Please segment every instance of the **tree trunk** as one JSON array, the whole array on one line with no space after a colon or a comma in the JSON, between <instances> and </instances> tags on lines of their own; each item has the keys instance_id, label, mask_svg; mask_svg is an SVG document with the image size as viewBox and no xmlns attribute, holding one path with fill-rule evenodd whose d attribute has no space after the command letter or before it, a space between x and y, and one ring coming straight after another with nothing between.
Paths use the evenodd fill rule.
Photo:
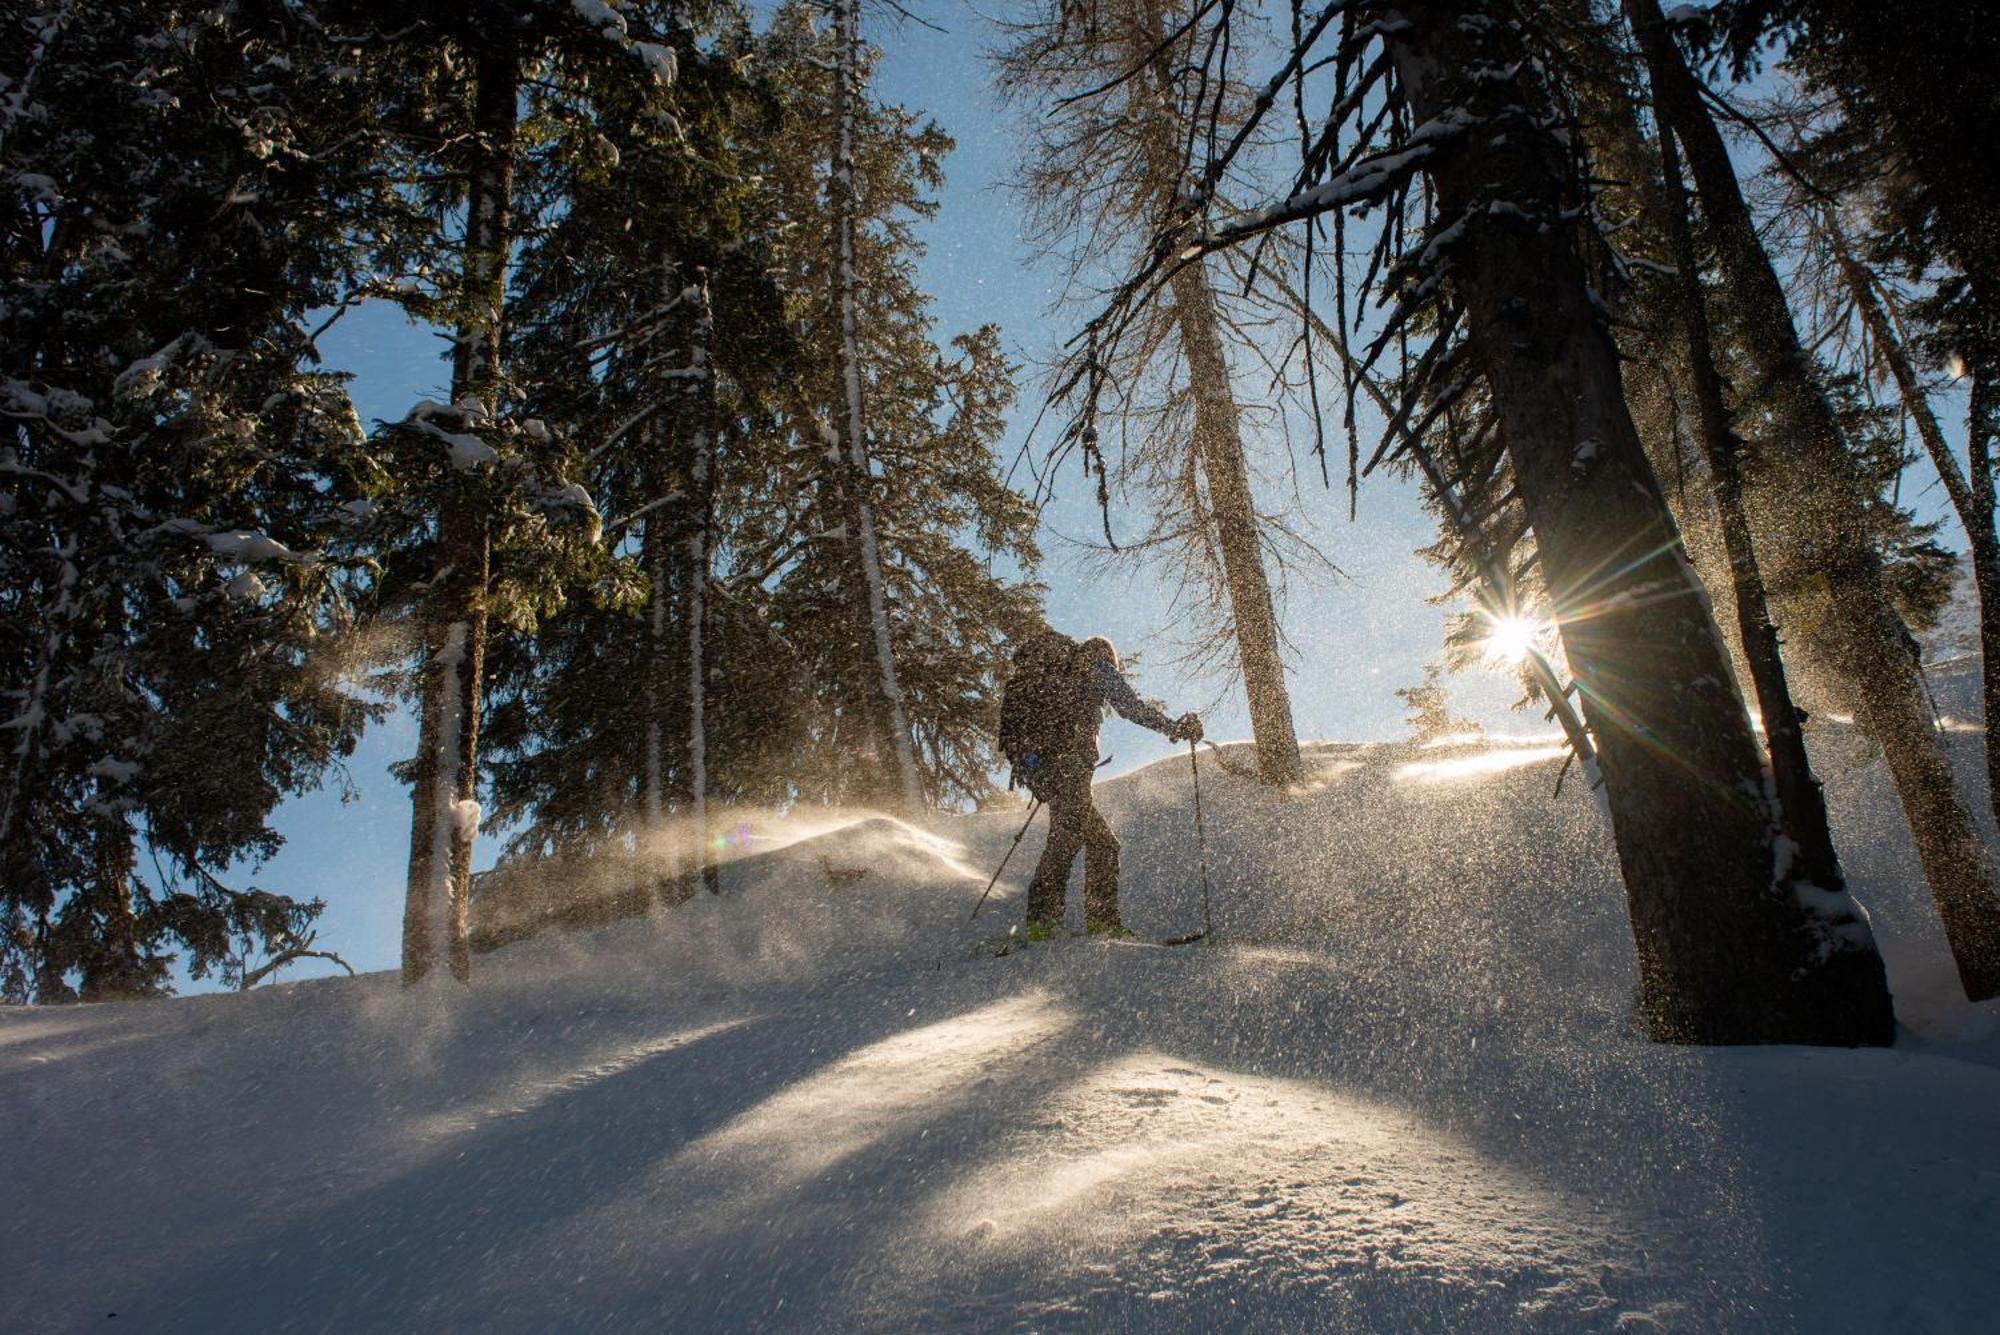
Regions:
<instances>
[{"instance_id":1,"label":"tree trunk","mask_svg":"<svg viewBox=\"0 0 2000 1335\"><path fill-rule=\"evenodd\" d=\"M691 828L692 864L700 867L702 884L712 893L719 893L719 876L708 838L706 596L711 567L710 541L713 522L715 398L713 347L714 327L706 273L696 273L686 290L694 301L689 378L682 382L683 411L676 420L687 441L685 537L682 544L681 613L686 639L682 751L685 765L682 798Z\"/></svg>"},{"instance_id":2,"label":"tree trunk","mask_svg":"<svg viewBox=\"0 0 2000 1335\"><path fill-rule=\"evenodd\" d=\"M1208 485L1209 514L1221 554L1225 587L1262 780L1275 786L1299 782L1304 776L1279 641L1279 629L1263 553L1230 369L1214 294L1203 260L1183 265L1170 280L1176 324L1187 361L1194 408L1194 448ZM1135 4L1138 29L1125 58L1148 61L1148 81L1133 113L1146 119L1143 145L1146 188L1165 213L1181 198L1180 143L1184 125L1175 113L1163 20L1157 3Z\"/></svg>"},{"instance_id":3,"label":"tree trunk","mask_svg":"<svg viewBox=\"0 0 2000 1335\"><path fill-rule=\"evenodd\" d=\"M472 851L480 815L475 792L491 552L486 518L476 499L461 488L443 507L438 522L438 561L442 568L422 608L424 655L420 687L418 760L413 791L413 829L404 923L403 980L410 987L427 975L443 949L453 977L469 980L468 914ZM503 15L487 31L473 32L475 93L474 132L461 289L462 312L453 359L452 394L455 405L477 402L486 413L496 412L517 122L518 60Z\"/></svg>"},{"instance_id":4,"label":"tree trunk","mask_svg":"<svg viewBox=\"0 0 2000 1335\"><path fill-rule=\"evenodd\" d=\"M1799 645L1853 705L1864 727L1882 745L1968 996L1980 1001L2000 994L2000 886L1934 729L1912 640L1889 600L1864 515L1868 492L1830 404L1815 381L1779 283L1742 198L1731 160L1654 0L1623 0L1646 60L1660 114L1683 147L1733 301L1742 313L1740 340L1772 422L1744 497L1759 540L1769 592Z\"/></svg>"},{"instance_id":5,"label":"tree trunk","mask_svg":"<svg viewBox=\"0 0 2000 1335\"><path fill-rule=\"evenodd\" d=\"M85 1002L136 1000L157 994L141 956L130 881L135 860L132 833L121 816L100 821L93 836L93 883L89 892L98 921L87 952L80 962L79 999Z\"/></svg>"},{"instance_id":6,"label":"tree trunk","mask_svg":"<svg viewBox=\"0 0 2000 1335\"><path fill-rule=\"evenodd\" d=\"M836 143L829 189L835 232L836 261L833 277L840 335L836 357L836 377L840 394L838 475L851 556L844 595L853 628L848 639L855 684L865 683L865 700L857 702L866 719L873 757L862 787L868 799L894 804L907 814L920 814L926 804L894 655L875 517L862 390L856 245L859 226L854 147L860 96L859 0L833 0L838 48L835 90Z\"/></svg>"},{"instance_id":7,"label":"tree trunk","mask_svg":"<svg viewBox=\"0 0 2000 1335\"><path fill-rule=\"evenodd\" d=\"M1734 578L1711 477L1693 427L1695 393L1688 374L1682 305L1674 274L1648 275L1642 266L1628 277L1608 273L1602 289L1620 335L1626 400L1652 468L1662 484L1688 557L1708 594L1740 687L1752 680L1742 647ZM1644 132L1631 94L1639 73L1635 57L1627 52L1621 18L1603 13L1593 0L1552 0L1553 11L1570 30L1563 42L1571 88L1599 187L1598 207L1625 208L1616 218L1638 224L1619 233L1621 250L1671 262L1673 243L1665 228L1673 213L1658 177L1659 145Z\"/></svg>"},{"instance_id":8,"label":"tree trunk","mask_svg":"<svg viewBox=\"0 0 2000 1335\"><path fill-rule=\"evenodd\" d=\"M1889 369L1902 403L1913 422L1966 534L1979 608L1982 689L1989 804L2000 822L2000 529L1996 529L1990 439L1978 430L1984 393L1977 396L1969 417L1969 459L1972 481L1961 470L1906 350L1865 269L1853 257L1833 209L1825 209L1817 219L1881 361ZM1974 375L1974 389L1980 390L1980 376Z\"/></svg>"},{"instance_id":9,"label":"tree trunk","mask_svg":"<svg viewBox=\"0 0 2000 1335\"><path fill-rule=\"evenodd\" d=\"M1812 770L1802 730L1803 717L1790 694L1776 629L1770 617L1759 561L1742 500L1741 444L1731 424L1722 378L1718 372L1675 137L1669 129L1658 133L1664 196L1660 199L1678 278L1681 354L1694 404L1694 428L1710 471L1714 498L1728 564L1741 644L1764 722L1766 744L1782 825L1798 846L1798 878L1832 892L1845 893L1845 883L1829 823L1822 787Z\"/></svg>"},{"instance_id":10,"label":"tree trunk","mask_svg":"<svg viewBox=\"0 0 2000 1335\"><path fill-rule=\"evenodd\" d=\"M1995 396L1994 369L1983 361L1972 368L1968 422L1968 455L1971 505L1966 524L1980 606L1983 717L1986 729L1989 800L1996 817L2000 821L2000 748L1993 743L2000 734L2000 534L1995 530L1994 425Z\"/></svg>"},{"instance_id":11,"label":"tree trunk","mask_svg":"<svg viewBox=\"0 0 2000 1335\"><path fill-rule=\"evenodd\" d=\"M1260 551L1259 530L1219 322L1205 268L1198 261L1181 268L1171 283L1181 341L1188 360L1195 407L1195 443L1208 484L1208 497L1222 557L1232 623L1263 782L1278 785L1296 783L1303 777L1271 591Z\"/></svg>"},{"instance_id":12,"label":"tree trunk","mask_svg":"<svg viewBox=\"0 0 2000 1335\"><path fill-rule=\"evenodd\" d=\"M1533 531L1564 644L1593 728L1631 913L1647 1020L1654 1038L1687 1042L1887 1043L1894 1027L1879 961L1872 950L1844 949L1836 922L1812 912L1774 859L1756 747L1742 703L1731 687L1724 649L1625 406L1616 351L1563 216L1576 195L1573 161L1548 128L1560 122L1507 16L1496 6L1432 3L1404 8L1387 42L1416 123L1444 123L1470 112L1463 140L1428 166L1441 216L1464 220L1462 239L1450 252L1450 280L1467 309L1470 330Z\"/></svg>"},{"instance_id":13,"label":"tree trunk","mask_svg":"<svg viewBox=\"0 0 2000 1335\"><path fill-rule=\"evenodd\" d=\"M655 506L644 516L641 546L649 583L646 666L641 685L645 723L640 815L644 834L637 847L639 885L646 897L668 905L682 898L682 841L667 832L667 737L672 715L673 612L675 573L674 528L678 520L672 508L657 504L671 484L660 464L663 450L658 415L641 430L648 484L645 502Z\"/></svg>"}]
</instances>

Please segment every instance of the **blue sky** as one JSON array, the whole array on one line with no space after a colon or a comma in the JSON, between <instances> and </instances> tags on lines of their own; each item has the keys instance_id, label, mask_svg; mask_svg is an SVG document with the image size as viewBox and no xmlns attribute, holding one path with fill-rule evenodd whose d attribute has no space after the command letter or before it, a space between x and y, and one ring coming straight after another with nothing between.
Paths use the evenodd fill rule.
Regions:
<instances>
[{"instance_id":1,"label":"blue sky","mask_svg":"<svg viewBox=\"0 0 2000 1335\"><path fill-rule=\"evenodd\" d=\"M944 33L869 13L867 35L884 50L876 92L934 117L957 141L937 215L922 231L929 248L920 272L933 301L940 341L989 321L999 323L1011 354L1024 365L1044 361L1073 330L1074 318L1052 314L1058 293L1054 274L1038 271L1019 238L1020 211L1004 185L1013 167L1014 139L980 58L992 28L964 4L925 8ZM1344 573L1294 585L1284 611L1285 629L1296 647L1291 682L1298 731L1304 738L1381 739L1404 732L1396 688L1419 681L1424 663L1437 655L1446 612L1425 601L1443 589L1442 575L1412 553L1436 537L1412 487L1379 477L1363 485L1359 521L1348 523L1344 495L1323 492L1301 459L1301 487L1311 535ZM348 768L359 797L343 804L334 788L291 800L276 817L287 847L254 875L255 883L292 895L324 897L321 942L364 970L392 967L397 959L409 819L408 793L385 769L414 750L415 726L400 714L371 731ZM1073 634L1107 634L1143 664L1172 656L1156 632L1168 619L1169 590L1144 572L1107 575L1084 564L1065 538L1094 536L1097 520L1090 494L1073 466L1044 518L1050 621ZM329 365L356 373L355 398L364 421L400 415L420 397L444 397L444 345L431 331L410 327L395 311L376 307L350 316L323 341ZM1174 710L1201 708L1215 738L1247 736L1240 689L1225 679L1200 679L1142 665L1138 685ZM1508 713L1512 683L1477 673L1451 680L1459 710L1501 728L1539 729L1538 717ZM1106 726L1103 746L1120 772L1168 754L1168 742L1115 719ZM1282 441L1250 442L1264 469L1260 491L1287 485ZM1026 380L1005 450L1012 458L1041 402L1037 387ZM481 839L477 866L491 865L498 841Z\"/></svg>"}]
</instances>

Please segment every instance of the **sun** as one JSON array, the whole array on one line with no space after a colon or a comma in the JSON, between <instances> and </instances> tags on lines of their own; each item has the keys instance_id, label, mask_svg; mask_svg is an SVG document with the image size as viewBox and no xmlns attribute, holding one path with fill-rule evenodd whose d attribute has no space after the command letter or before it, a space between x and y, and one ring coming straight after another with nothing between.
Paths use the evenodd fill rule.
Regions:
<instances>
[{"instance_id":1,"label":"sun","mask_svg":"<svg viewBox=\"0 0 2000 1335\"><path fill-rule=\"evenodd\" d=\"M1502 664L1518 664L1527 657L1546 627L1546 622L1521 616L1507 615L1489 618L1490 630L1484 642L1486 655L1491 662Z\"/></svg>"}]
</instances>

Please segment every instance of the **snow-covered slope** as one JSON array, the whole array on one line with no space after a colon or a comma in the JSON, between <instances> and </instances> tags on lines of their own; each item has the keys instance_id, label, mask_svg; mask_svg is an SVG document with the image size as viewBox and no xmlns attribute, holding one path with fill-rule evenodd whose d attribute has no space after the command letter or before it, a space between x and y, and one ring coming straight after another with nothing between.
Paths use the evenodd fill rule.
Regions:
<instances>
[{"instance_id":1,"label":"snow-covered slope","mask_svg":"<svg viewBox=\"0 0 2000 1335\"><path fill-rule=\"evenodd\" d=\"M976 942L1018 920L1040 821L977 925L965 916L1021 813L944 820L923 832L886 820L752 826L768 850L729 865L724 897L590 934L524 943L483 958L475 989L402 993L388 974L155 1004L0 1014L0 1134L10 1154L0 1329L169 1331L911 1329L1613 1329L1989 1330L2000 1324L2000 1017L1961 1002L1876 763L1837 732L1820 746L1855 884L1885 938L1907 1033L1894 1051L1676 1050L1644 1043L1630 1024L1632 972L1620 890L1595 800L1570 782L1553 801L1554 739L1316 747L1312 789L1280 800L1203 765L1217 938L1173 951L1068 939L993 959ZM1164 936L1199 925L1201 892L1186 758L1103 783L1099 796L1124 842L1128 921Z\"/></svg>"}]
</instances>

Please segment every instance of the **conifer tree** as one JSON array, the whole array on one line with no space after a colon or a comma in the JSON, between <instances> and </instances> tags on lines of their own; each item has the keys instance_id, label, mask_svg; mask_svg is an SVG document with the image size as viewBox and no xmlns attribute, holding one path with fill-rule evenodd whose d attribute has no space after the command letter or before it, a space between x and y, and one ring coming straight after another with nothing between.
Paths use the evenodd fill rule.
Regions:
<instances>
[{"instance_id":1,"label":"conifer tree","mask_svg":"<svg viewBox=\"0 0 2000 1335\"><path fill-rule=\"evenodd\" d=\"M1913 641L1894 606L1868 520L1873 498L1836 410L1801 343L1778 276L1756 233L1728 152L1656 0L1625 0L1625 13L1644 54L1660 119L1686 151L1689 172L1737 312L1735 336L1759 387L1758 407L1770 424L1760 435L1762 465L1743 494L1745 504L1760 532L1764 571L1795 643L1853 705L1864 727L1882 746L1968 995L1979 1000L2000 994L2000 880L1945 758L1923 690Z\"/></svg>"},{"instance_id":2,"label":"conifer tree","mask_svg":"<svg viewBox=\"0 0 2000 1335\"><path fill-rule=\"evenodd\" d=\"M1416 344L1384 449L1424 454L1434 434L1504 450L1592 737L1626 884L1646 1014L1653 1036L1668 1041L1886 1043L1894 1030L1880 957L1852 902L1807 883L1783 852L1784 812L1766 796L1755 743L1710 616L1630 417L1603 301L1592 289L1577 221L1590 170L1560 126L1559 54L1539 27L1541 6L1429 4L1331 8L1300 29L1257 103L1267 109L1289 83L1303 100L1308 68L1325 68L1319 41L1338 18L1331 109L1321 130L1304 135L1301 170L1287 198L1221 226L1203 226L1200 192L1188 203L1186 232L1164 234L1091 329L1098 340L1119 338L1180 259L1360 203L1388 209L1368 272L1381 277L1394 301L1376 351L1403 337ZM1212 186L1247 141L1239 131L1197 174ZM1093 388L1087 361L1066 382L1087 396ZM1474 422L1462 432L1448 419L1463 412ZM1434 486L1452 480L1431 458ZM1219 33L1205 49L1229 47Z\"/></svg>"},{"instance_id":3,"label":"conifer tree","mask_svg":"<svg viewBox=\"0 0 2000 1335\"><path fill-rule=\"evenodd\" d=\"M523 77L547 78L576 87L671 84L675 61L642 7L587 0L517 4L478 0L449 15L420 15L410 22L381 0L344 0L352 18L369 21L385 46L383 90L386 118L403 131L402 151L427 189L452 278L410 305L453 329L449 404L420 404L383 434L398 471L397 547L403 578L392 582L387 596L412 606L419 752L406 769L413 787L413 822L404 921L403 975L406 985L418 982L442 960L461 981L470 976L467 931L472 847L483 813L475 797L489 619L496 610L523 629L562 592L558 568L594 541L596 516L585 490L567 479L563 450L540 420L516 412L517 396L505 370L508 268L518 238L514 192Z\"/></svg>"},{"instance_id":4,"label":"conifer tree","mask_svg":"<svg viewBox=\"0 0 2000 1335\"><path fill-rule=\"evenodd\" d=\"M1765 100L1755 110L1759 129L1774 145L1774 164L1762 174L1756 206L1766 235L1784 239L1788 287L1810 345L1850 376L1871 404L1886 390L1906 432L1913 429L1963 529L1978 609L1990 806L2000 813L2000 537L1992 479L1994 440L1976 427L1985 410L1985 392L1963 350L1974 343L1964 323L1972 315L1963 284L1924 227L1913 224L1907 192L1911 176L1879 122L1857 123L1849 114L1852 92L1819 86L1810 44L1786 65L1803 86L1790 96ZM1962 463L1939 413L1941 391L1961 377L1970 382L1966 459Z\"/></svg>"},{"instance_id":5,"label":"conifer tree","mask_svg":"<svg viewBox=\"0 0 2000 1335\"><path fill-rule=\"evenodd\" d=\"M829 405L826 488L840 506L840 598L848 616L847 650L854 663L846 675L854 690L845 707L858 726L847 740L865 777L855 795L893 803L912 815L923 810L924 796L917 772L908 711L899 680L887 601L867 416L861 332L860 205L856 150L866 79L859 20L859 0L832 0L834 52L831 165L827 185L827 220L831 233L829 283L839 331L834 344L834 403Z\"/></svg>"},{"instance_id":6,"label":"conifer tree","mask_svg":"<svg viewBox=\"0 0 2000 1335\"><path fill-rule=\"evenodd\" d=\"M228 888L220 877L237 857L268 857L280 843L267 818L282 797L317 784L373 711L344 686L345 646L364 581L357 560L361 497L374 483L341 378L315 370L311 318L360 284L371 237L398 212L365 123L354 114L346 67L309 15L287 6L76 2L0 6L0 176L8 223L0 232L0 414L0 688L6 699L0 795L0 886L6 995L15 1000L111 999L163 991L176 944L193 976L240 968L250 952L279 959L306 947L319 904Z\"/></svg>"},{"instance_id":7,"label":"conifer tree","mask_svg":"<svg viewBox=\"0 0 2000 1335\"><path fill-rule=\"evenodd\" d=\"M762 38L730 11L673 40L680 70L670 127L638 108L535 91L533 116L592 123L602 140L536 129L522 188L547 225L523 249L516 279L514 364L529 406L585 460L582 475L606 520L609 563L569 593L562 609L498 653L489 753L497 817L518 829L500 870L478 890L483 934L632 913L695 889L695 847L733 828L722 808L856 800L850 726L869 691L852 651L855 622L840 580L853 569L836 469L826 435L841 338L822 134L834 96L832 43L804 6L779 12ZM1012 388L995 330L963 337L949 358L932 341L906 223L950 141L893 108L858 107L854 145L859 199L873 211L856 227L858 334L869 421L887 617L925 802L975 800L989 791L992 716L1002 644L1032 610L1032 590L993 575L992 553L1032 567L1032 511L1000 482L993 453ZM528 874L556 861L569 875Z\"/></svg>"},{"instance_id":8,"label":"conifer tree","mask_svg":"<svg viewBox=\"0 0 2000 1335\"><path fill-rule=\"evenodd\" d=\"M936 125L863 97L856 108L854 141L856 356L848 360L860 371L888 637L926 804L984 795L1003 643L1026 624L1035 590L991 572L954 533L1030 572L1036 561L1033 511L1003 480L993 454L1014 390L994 329L954 338L949 355L937 346L913 266L920 249L910 224L934 210L924 193L939 186L951 141ZM844 404L838 234L827 230L823 159L810 136L779 134L767 141L761 169L774 190L767 212L778 233L772 260L806 364L804 381L784 406L782 428L791 442L778 489L786 536L758 566L770 570L770 624L801 650L800 670L820 685L808 749L797 758L802 791L831 802L861 799L846 752L872 725L867 707L880 679L857 645L852 511L837 478L849 466L834 455L840 439L829 407ZM839 60L799 6L775 14L767 49L782 63L783 103L798 125L829 124L838 100L832 69ZM772 564L794 542L797 558ZM866 49L856 88L866 88Z\"/></svg>"},{"instance_id":9,"label":"conifer tree","mask_svg":"<svg viewBox=\"0 0 2000 1335\"><path fill-rule=\"evenodd\" d=\"M503 817L530 821L517 854L554 841L575 856L618 837L635 840L634 904L684 894L704 846L711 727L708 682L717 657L709 642L715 482L726 398L731 411L751 411L787 344L776 299L742 215L749 190L737 140L765 115L756 88L735 74L746 39L733 16L723 49L708 53L681 27L669 32L678 72L671 105L544 89L536 93L536 124L575 123L576 133L537 130L542 148L529 157L530 192L552 223L524 251L518 306L522 374L532 409L584 444L584 470L594 498L609 516L614 562L511 659L501 683L502 717L495 764ZM564 801L564 779L586 762L603 776L580 809ZM588 626L589 663L557 649ZM568 737L559 756L542 750L558 725ZM615 679L637 685L618 700Z\"/></svg>"}]
</instances>

